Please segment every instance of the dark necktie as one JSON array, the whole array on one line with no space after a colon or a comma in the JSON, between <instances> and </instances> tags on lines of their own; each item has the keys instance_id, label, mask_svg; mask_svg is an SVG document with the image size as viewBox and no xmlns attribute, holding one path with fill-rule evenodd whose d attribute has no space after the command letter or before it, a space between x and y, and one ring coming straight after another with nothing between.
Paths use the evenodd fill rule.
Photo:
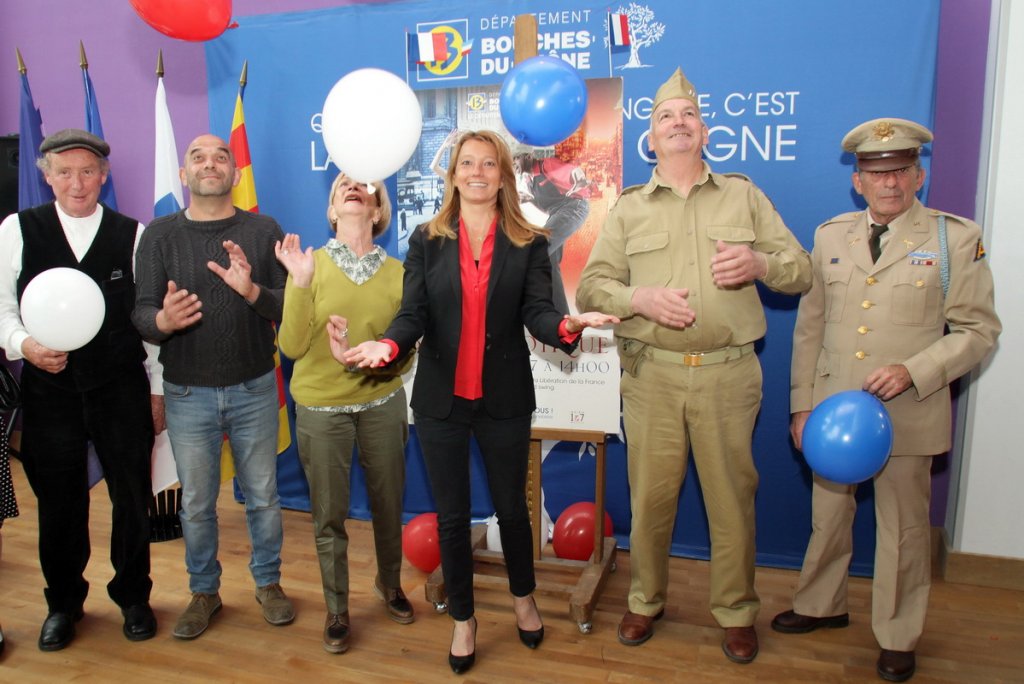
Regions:
<instances>
[{"instance_id":1,"label":"dark necktie","mask_svg":"<svg viewBox=\"0 0 1024 684\"><path fill-rule=\"evenodd\" d=\"M877 262L881 252L881 245L880 243L881 237L888 229L888 225L881 225L872 223L870 227L870 233L868 245L871 257L873 262Z\"/></svg>"}]
</instances>

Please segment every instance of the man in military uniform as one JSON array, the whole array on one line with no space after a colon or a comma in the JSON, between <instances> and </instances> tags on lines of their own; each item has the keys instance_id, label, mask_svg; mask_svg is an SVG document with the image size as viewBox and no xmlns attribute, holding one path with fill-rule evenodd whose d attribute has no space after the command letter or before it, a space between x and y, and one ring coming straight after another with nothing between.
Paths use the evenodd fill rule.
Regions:
<instances>
[{"instance_id":1,"label":"man in military uniform","mask_svg":"<svg viewBox=\"0 0 1024 684\"><path fill-rule=\"evenodd\" d=\"M670 543L691 441L709 518L711 545L710 609L725 632L722 648L733 662L750 663L759 652L754 624L761 603L754 588L756 471L751 450L752 432L760 404L762 377L753 343L766 333L766 321L754 280L780 292L798 294L810 287L810 260L766 196L746 178L713 173L701 157L708 135L693 86L679 69L656 91L650 123L650 145L659 160L648 184L626 188L605 223L581 277L577 295L579 310L602 310L623 319L616 332L624 374L621 381L632 507L631 580L627 610L617 633L623 645L640 645L653 635L653 621L662 616L666 600Z\"/></svg>"},{"instance_id":2,"label":"man in military uniform","mask_svg":"<svg viewBox=\"0 0 1024 684\"><path fill-rule=\"evenodd\" d=\"M791 393L791 433L798 449L811 408L839 391L864 389L884 401L893 423L894 441L891 459L873 479L878 530L873 585L872 628L882 650L876 667L880 678L904 682L915 673L914 651L924 626L930 586L930 470L933 455L947 452L951 445L951 404L948 384L974 367L993 346L1001 328L993 306L993 280L987 264L979 226L969 220L924 207L915 196L926 178L919 161L920 147L933 139L925 127L903 119L876 119L857 126L843 138L842 149L856 154L857 168L852 177L853 187L867 201L868 210L842 214L821 225L816 231L812 256L813 288L801 299L794 336ZM822 627L847 627L847 575L851 554L856 485L842 485L814 476L812 531L792 609L777 615L771 627L783 633L806 633Z\"/></svg>"}]
</instances>

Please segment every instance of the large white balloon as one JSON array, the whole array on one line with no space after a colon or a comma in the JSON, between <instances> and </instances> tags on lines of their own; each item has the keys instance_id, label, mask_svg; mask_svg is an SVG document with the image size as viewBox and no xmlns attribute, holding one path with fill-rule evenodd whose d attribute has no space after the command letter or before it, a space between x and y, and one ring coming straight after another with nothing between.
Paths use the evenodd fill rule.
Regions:
<instances>
[{"instance_id":1,"label":"large white balloon","mask_svg":"<svg viewBox=\"0 0 1024 684\"><path fill-rule=\"evenodd\" d=\"M367 68L354 71L346 75L335 84L327 96L322 111L322 135L328 153L338 168L355 180L367 183L384 179L397 172L410 158L418 144L422 127L422 115L417 96L401 78L381 69Z\"/></svg>"},{"instance_id":2,"label":"large white balloon","mask_svg":"<svg viewBox=\"0 0 1024 684\"><path fill-rule=\"evenodd\" d=\"M71 351L86 345L100 331L105 315L105 302L99 287L91 277L76 269L60 267L47 270L34 277L26 287L23 293L20 306L21 317L26 329L35 340L44 346L57 351Z\"/></svg>"}]
</instances>

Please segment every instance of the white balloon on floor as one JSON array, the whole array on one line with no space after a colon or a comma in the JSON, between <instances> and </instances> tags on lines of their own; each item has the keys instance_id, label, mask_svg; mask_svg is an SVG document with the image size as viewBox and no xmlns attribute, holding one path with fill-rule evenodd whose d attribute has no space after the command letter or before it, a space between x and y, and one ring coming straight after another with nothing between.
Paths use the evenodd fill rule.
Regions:
<instances>
[{"instance_id":1,"label":"white balloon on floor","mask_svg":"<svg viewBox=\"0 0 1024 684\"><path fill-rule=\"evenodd\" d=\"M422 115L417 96L402 79L390 72L374 68L366 68L351 72L343 77L333 86L326 99L322 111L322 136L329 155L339 170L358 181L367 183L384 179L397 172L410 158L418 145L422 128Z\"/></svg>"},{"instance_id":2,"label":"white balloon on floor","mask_svg":"<svg viewBox=\"0 0 1024 684\"><path fill-rule=\"evenodd\" d=\"M22 321L29 334L39 343L53 350L65 352L81 348L93 339L101 327L105 316L105 301L99 287L93 279L83 272L72 268L59 267L47 270L34 277L26 287L21 298L20 309Z\"/></svg>"}]
</instances>

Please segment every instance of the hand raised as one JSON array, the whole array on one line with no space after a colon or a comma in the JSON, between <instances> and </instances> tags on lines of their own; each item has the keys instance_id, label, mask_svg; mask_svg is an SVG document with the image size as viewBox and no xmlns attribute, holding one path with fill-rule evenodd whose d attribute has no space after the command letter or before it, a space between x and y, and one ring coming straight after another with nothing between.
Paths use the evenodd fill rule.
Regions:
<instances>
[{"instance_id":1,"label":"hand raised","mask_svg":"<svg viewBox=\"0 0 1024 684\"><path fill-rule=\"evenodd\" d=\"M202 316L201 310L202 304L197 295L191 294L186 290L178 288L174 281L168 281L168 288L163 301L163 307L156 315L156 324L159 330L165 333L169 333L186 328L198 322Z\"/></svg>"},{"instance_id":2,"label":"hand raised","mask_svg":"<svg viewBox=\"0 0 1024 684\"><path fill-rule=\"evenodd\" d=\"M303 252L298 234L287 234L283 240L275 243L275 256L292 277L292 281L297 287L306 288L310 286L315 270L315 260L312 247L308 247Z\"/></svg>"},{"instance_id":3,"label":"hand raised","mask_svg":"<svg viewBox=\"0 0 1024 684\"><path fill-rule=\"evenodd\" d=\"M259 293L259 287L252 282L251 275L251 267L243 250L239 245L230 240L226 240L222 244L228 253L229 265L227 269L212 261L207 262L208 268L217 275L232 289L251 303L255 301Z\"/></svg>"}]
</instances>

